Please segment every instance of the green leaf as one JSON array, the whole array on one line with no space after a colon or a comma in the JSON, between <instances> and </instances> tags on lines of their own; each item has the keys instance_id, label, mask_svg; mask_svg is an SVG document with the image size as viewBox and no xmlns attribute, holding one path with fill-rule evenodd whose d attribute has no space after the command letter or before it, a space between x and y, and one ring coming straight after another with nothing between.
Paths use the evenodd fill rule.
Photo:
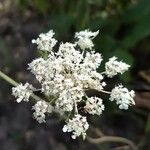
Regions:
<instances>
[{"instance_id":1,"label":"green leaf","mask_svg":"<svg viewBox=\"0 0 150 150\"><path fill-rule=\"evenodd\" d=\"M150 35L150 13L148 14L138 21L130 31L126 37L125 37L123 41L123 45L128 48L130 48L134 46L137 42Z\"/></svg>"},{"instance_id":2,"label":"green leaf","mask_svg":"<svg viewBox=\"0 0 150 150\"><path fill-rule=\"evenodd\" d=\"M122 16L122 21L127 23L132 22L138 20L144 16L150 13L150 0L141 0L135 4L130 6L127 10L127 11L124 12Z\"/></svg>"},{"instance_id":3,"label":"green leaf","mask_svg":"<svg viewBox=\"0 0 150 150\"><path fill-rule=\"evenodd\" d=\"M68 36L71 31L70 31L72 26L74 22L74 18L72 18L72 16L65 14L56 14L58 15L54 15L51 19L49 23L50 23L50 28L54 29L57 34L56 35L58 40L61 36L61 40L63 37L64 39L68 39Z\"/></svg>"},{"instance_id":4,"label":"green leaf","mask_svg":"<svg viewBox=\"0 0 150 150\"><path fill-rule=\"evenodd\" d=\"M89 9L90 9L88 4L85 0L81 0L79 1L78 1L76 9L76 24L77 30L79 30L87 28L87 27L89 23L89 16L90 16L89 12L90 14Z\"/></svg>"},{"instance_id":5,"label":"green leaf","mask_svg":"<svg viewBox=\"0 0 150 150\"><path fill-rule=\"evenodd\" d=\"M34 4L36 9L43 14L46 14L48 10L49 7L48 4L47 0L34 0Z\"/></svg>"}]
</instances>

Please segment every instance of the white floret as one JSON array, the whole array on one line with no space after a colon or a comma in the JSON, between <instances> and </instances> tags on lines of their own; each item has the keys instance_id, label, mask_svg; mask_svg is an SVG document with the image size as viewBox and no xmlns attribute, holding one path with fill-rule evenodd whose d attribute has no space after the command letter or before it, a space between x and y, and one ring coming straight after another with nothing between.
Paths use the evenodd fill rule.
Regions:
<instances>
[{"instance_id":1,"label":"white floret","mask_svg":"<svg viewBox=\"0 0 150 150\"><path fill-rule=\"evenodd\" d=\"M86 106L84 107L86 111L90 114L95 115L95 114L100 115L101 115L104 110L105 107L104 106L102 102L103 102L101 98L95 97L91 97L87 99L86 102Z\"/></svg>"},{"instance_id":2,"label":"white floret","mask_svg":"<svg viewBox=\"0 0 150 150\"><path fill-rule=\"evenodd\" d=\"M28 83L23 84L25 85L21 84L20 84L17 86L12 88L12 95L13 95L18 99L16 100L19 104L21 101L25 101L28 102L29 100L30 95L33 94L33 90L34 90L33 86Z\"/></svg>"},{"instance_id":3,"label":"white floret","mask_svg":"<svg viewBox=\"0 0 150 150\"><path fill-rule=\"evenodd\" d=\"M35 109L35 112L33 114L34 118L40 123L44 123L45 121L45 116L46 118L45 113L51 113L53 109L53 107L47 102L42 100L40 101L39 101L32 107L34 111Z\"/></svg>"},{"instance_id":4,"label":"white floret","mask_svg":"<svg viewBox=\"0 0 150 150\"><path fill-rule=\"evenodd\" d=\"M72 136L73 139L75 139L80 136L84 137L83 138L84 140L86 136L86 132L89 127L89 125L87 121L86 117L84 117L79 114L78 114L76 115L75 115L73 119L69 119L69 121L65 126L64 124L63 131L64 132L72 132L73 135Z\"/></svg>"},{"instance_id":5,"label":"white floret","mask_svg":"<svg viewBox=\"0 0 150 150\"><path fill-rule=\"evenodd\" d=\"M36 79L40 82L43 80L46 69L46 61L42 58L38 58L34 60L29 64L28 63L29 67L28 70L29 68L34 75L35 75Z\"/></svg>"},{"instance_id":6,"label":"white floret","mask_svg":"<svg viewBox=\"0 0 150 150\"><path fill-rule=\"evenodd\" d=\"M87 29L87 30L82 31L78 32L75 33L75 38L79 39L78 40L77 43L80 47L82 50L89 49L91 50L94 46L93 41L92 43L92 39L93 39L98 35L99 31L93 32L92 32Z\"/></svg>"},{"instance_id":7,"label":"white floret","mask_svg":"<svg viewBox=\"0 0 150 150\"><path fill-rule=\"evenodd\" d=\"M131 105L135 105L134 99L133 99L135 95L135 92L133 90L129 91L127 91L129 90L121 85L120 85L118 86L117 86L113 89L112 89L110 97L111 102L112 101L116 101L116 104L118 104L120 109L126 109L124 110L129 109L127 108Z\"/></svg>"},{"instance_id":8,"label":"white floret","mask_svg":"<svg viewBox=\"0 0 150 150\"><path fill-rule=\"evenodd\" d=\"M41 33L37 39L36 40L34 39L32 40L32 44L33 43L37 44L37 48L40 50L47 51L52 51L53 47L56 45L57 41L54 37L53 39L53 37L55 33L54 34L53 30L48 31L50 32L45 33Z\"/></svg>"},{"instance_id":9,"label":"white floret","mask_svg":"<svg viewBox=\"0 0 150 150\"><path fill-rule=\"evenodd\" d=\"M112 77L116 75L118 74L116 73L121 73L122 74L129 69L130 65L127 64L123 62L119 61L117 61L117 57L112 57L112 59L111 57L107 63L106 61L105 68L105 72L107 76L111 78Z\"/></svg>"},{"instance_id":10,"label":"white floret","mask_svg":"<svg viewBox=\"0 0 150 150\"><path fill-rule=\"evenodd\" d=\"M102 58L101 54L97 53L96 53L93 51L89 52L87 52L85 58L84 57L84 62L86 65L87 66L93 69L97 69L100 65L103 59Z\"/></svg>"}]
</instances>

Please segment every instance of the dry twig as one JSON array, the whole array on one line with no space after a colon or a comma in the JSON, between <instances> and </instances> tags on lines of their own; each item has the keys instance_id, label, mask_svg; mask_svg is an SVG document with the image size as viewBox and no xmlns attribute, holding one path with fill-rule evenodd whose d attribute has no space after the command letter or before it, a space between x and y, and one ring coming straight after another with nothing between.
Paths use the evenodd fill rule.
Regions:
<instances>
[{"instance_id":1,"label":"dry twig","mask_svg":"<svg viewBox=\"0 0 150 150\"><path fill-rule=\"evenodd\" d=\"M108 136L104 135L102 131L100 129L96 128L95 127L95 132L98 136L99 134L99 138L93 138L89 136L87 136L87 140L91 143L95 144L99 144L109 142L113 142L122 143L126 144L130 146L132 150L138 150L137 146L130 140L122 137L116 136Z\"/></svg>"}]
</instances>

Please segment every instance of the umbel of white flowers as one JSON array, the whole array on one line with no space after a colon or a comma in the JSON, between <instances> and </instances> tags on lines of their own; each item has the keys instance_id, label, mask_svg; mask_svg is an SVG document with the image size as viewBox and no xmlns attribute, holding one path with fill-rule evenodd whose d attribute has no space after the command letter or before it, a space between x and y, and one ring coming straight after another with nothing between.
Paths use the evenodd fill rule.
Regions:
<instances>
[{"instance_id":1,"label":"umbel of white flowers","mask_svg":"<svg viewBox=\"0 0 150 150\"><path fill-rule=\"evenodd\" d=\"M29 64L29 68L41 85L41 91L47 98L46 100L40 99L33 107L34 112L33 114L34 118L40 123L46 122L45 121L46 114L51 113L54 111L59 113L64 116L68 115L66 121L66 125L64 125L63 130L65 132L72 132L72 138L74 139L80 135L84 138L86 138L86 132L89 127L86 116L81 115L80 109L78 107L81 102L86 105L81 109L87 113L100 116L103 112L105 107L104 108L103 100L99 97L88 97L85 91L90 89L94 89L98 91L103 92L110 95L109 100L116 102L120 109L128 109L129 106L135 104L133 98L135 94L133 90L129 91L124 87L120 84L114 87L111 92L105 91L104 88L106 84L104 80L104 75L111 78L119 73L121 74L128 70L129 66L125 62L118 61L116 57L111 57L105 65L105 69L103 73L99 73L97 70L100 66L103 59L101 55L93 50L94 44L92 40L98 35L99 31L93 32L87 30L75 33L75 43L60 43L58 50L54 51L54 47L58 41L53 37L54 33L52 29L48 33L44 33L40 34L36 40L31 41L37 45L38 50L41 50L47 54L48 52L47 58L37 58ZM36 89L28 83L23 85L21 84L16 87L12 87L12 94L17 98L17 102L26 101L28 102L30 97Z\"/></svg>"}]
</instances>

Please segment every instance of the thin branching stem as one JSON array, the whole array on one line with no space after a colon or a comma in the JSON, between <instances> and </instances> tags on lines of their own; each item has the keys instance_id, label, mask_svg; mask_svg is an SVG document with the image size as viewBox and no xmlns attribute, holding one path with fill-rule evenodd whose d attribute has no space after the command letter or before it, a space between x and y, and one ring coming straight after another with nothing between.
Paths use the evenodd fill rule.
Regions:
<instances>
[{"instance_id":1,"label":"thin branching stem","mask_svg":"<svg viewBox=\"0 0 150 150\"><path fill-rule=\"evenodd\" d=\"M19 84L1 71L0 72L0 77L9 83L14 86L17 86ZM38 96L34 94L32 94L31 97L33 100L37 101L44 100ZM63 117L62 114L60 118L65 119L66 119L64 115ZM54 112L56 113L60 113L56 110Z\"/></svg>"},{"instance_id":2,"label":"thin branching stem","mask_svg":"<svg viewBox=\"0 0 150 150\"><path fill-rule=\"evenodd\" d=\"M78 114L78 110L76 101L74 99L74 104L75 114Z\"/></svg>"},{"instance_id":3,"label":"thin branching stem","mask_svg":"<svg viewBox=\"0 0 150 150\"><path fill-rule=\"evenodd\" d=\"M137 150L137 148L135 144L131 141L128 139L122 137L116 136L103 136L99 138L94 138L87 136L87 139L90 143L97 144L109 142L114 142L123 143L129 145L132 149L133 150Z\"/></svg>"},{"instance_id":4,"label":"thin branching stem","mask_svg":"<svg viewBox=\"0 0 150 150\"><path fill-rule=\"evenodd\" d=\"M0 77L9 83L14 86L17 86L18 84L18 83L8 76L1 71L0 72ZM35 100L37 101L42 100L41 98L34 94L32 94L31 97Z\"/></svg>"},{"instance_id":5,"label":"thin branching stem","mask_svg":"<svg viewBox=\"0 0 150 150\"><path fill-rule=\"evenodd\" d=\"M6 81L14 86L17 86L18 84L18 83L5 74L1 71L0 72L0 77Z\"/></svg>"},{"instance_id":6,"label":"thin branching stem","mask_svg":"<svg viewBox=\"0 0 150 150\"><path fill-rule=\"evenodd\" d=\"M130 140L126 138L118 136L108 136L104 134L101 130L101 129L91 126L91 128L94 132L94 133L98 134L96 135L100 137L96 138L95 138L88 136L87 135L87 140L91 143L95 144L99 144L109 142L115 142L122 143L126 144L131 147L132 150L138 150L137 146Z\"/></svg>"},{"instance_id":7,"label":"thin branching stem","mask_svg":"<svg viewBox=\"0 0 150 150\"><path fill-rule=\"evenodd\" d=\"M108 94L111 94L111 92L103 90L99 90L100 92Z\"/></svg>"},{"instance_id":8,"label":"thin branching stem","mask_svg":"<svg viewBox=\"0 0 150 150\"><path fill-rule=\"evenodd\" d=\"M91 125L90 126L91 130L100 137L104 136L104 133L98 128Z\"/></svg>"},{"instance_id":9,"label":"thin branching stem","mask_svg":"<svg viewBox=\"0 0 150 150\"><path fill-rule=\"evenodd\" d=\"M99 73L103 75L105 74L105 70L104 72Z\"/></svg>"}]
</instances>

